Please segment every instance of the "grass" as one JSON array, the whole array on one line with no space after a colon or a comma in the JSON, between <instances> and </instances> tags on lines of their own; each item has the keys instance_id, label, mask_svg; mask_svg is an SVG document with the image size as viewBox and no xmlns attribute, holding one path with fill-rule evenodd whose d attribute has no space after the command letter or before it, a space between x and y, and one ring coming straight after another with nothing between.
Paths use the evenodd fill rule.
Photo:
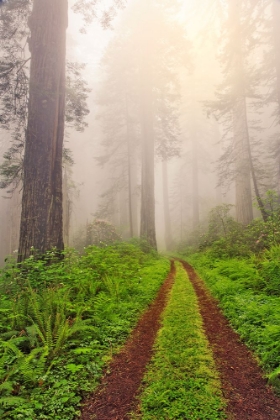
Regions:
<instances>
[{"instance_id":1,"label":"grass","mask_svg":"<svg viewBox=\"0 0 280 420\"><path fill-rule=\"evenodd\" d=\"M266 251L260 256L247 259L230 259L214 260L206 253L193 255L187 259L197 270L201 277L205 281L211 292L220 301L220 306L233 327L240 335L243 340L256 355L270 382L280 394L280 292L280 279L279 275L280 247L274 247L270 250Z\"/></svg>"},{"instance_id":2,"label":"grass","mask_svg":"<svg viewBox=\"0 0 280 420\"><path fill-rule=\"evenodd\" d=\"M154 298L160 286L169 272L170 264L168 260L152 253L147 254L134 244L120 243L102 248L89 246L81 257L72 252L66 254L64 261L49 265L46 261L31 258L20 267L12 263L4 268L0 274L0 418L11 420L72 420L78 416L80 403L83 397L97 386L104 366L125 340L141 314Z\"/></svg>"},{"instance_id":3,"label":"grass","mask_svg":"<svg viewBox=\"0 0 280 420\"><path fill-rule=\"evenodd\" d=\"M203 330L201 316L199 312L196 295L185 271L180 264L176 263L177 271L175 283L171 292L170 299L163 315L162 326L158 334L154 348L155 352L144 379L143 391L140 397L140 415L134 416L143 420L166 420L181 419L196 420L201 419L210 420L226 418L223 411L224 403L221 394L221 384L214 364L213 357Z\"/></svg>"}]
</instances>

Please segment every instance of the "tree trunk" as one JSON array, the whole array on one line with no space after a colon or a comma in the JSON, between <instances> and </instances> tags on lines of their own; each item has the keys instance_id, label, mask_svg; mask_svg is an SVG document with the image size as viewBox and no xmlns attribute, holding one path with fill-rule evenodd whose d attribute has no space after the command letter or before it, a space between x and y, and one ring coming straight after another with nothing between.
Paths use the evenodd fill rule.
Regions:
<instances>
[{"instance_id":1,"label":"tree trunk","mask_svg":"<svg viewBox=\"0 0 280 420\"><path fill-rule=\"evenodd\" d=\"M277 96L279 108L279 116L280 114L280 4L279 0L273 0L273 32L274 38L275 60L276 69L277 89ZM280 116L279 118L279 124L280 122Z\"/></svg>"},{"instance_id":2,"label":"tree trunk","mask_svg":"<svg viewBox=\"0 0 280 420\"><path fill-rule=\"evenodd\" d=\"M192 130L192 165L192 193L193 215L193 219L192 217L193 225L193 229L197 228L199 224L199 192L198 171L198 157L197 146L196 129Z\"/></svg>"},{"instance_id":3,"label":"tree trunk","mask_svg":"<svg viewBox=\"0 0 280 420\"><path fill-rule=\"evenodd\" d=\"M145 39L141 60L141 132L142 160L141 189L141 213L140 236L145 239L153 248L157 249L155 226L155 216L154 169L154 154L153 109L152 78L152 68L151 61L152 57L149 46L150 39ZM147 34L150 32L147 29Z\"/></svg>"},{"instance_id":4,"label":"tree trunk","mask_svg":"<svg viewBox=\"0 0 280 420\"><path fill-rule=\"evenodd\" d=\"M71 200L69 194L69 182L67 164L64 164L67 166L64 168L63 185L63 234L64 242L66 246L69 246L70 242L70 229L71 207Z\"/></svg>"},{"instance_id":5,"label":"tree trunk","mask_svg":"<svg viewBox=\"0 0 280 420\"><path fill-rule=\"evenodd\" d=\"M172 237L171 225L170 214L169 197L168 190L169 192L168 183L168 178L167 161L163 159L162 164L162 168L163 190L163 208L164 212L165 232L165 238L166 250L168 251L172 249L173 242Z\"/></svg>"},{"instance_id":6,"label":"tree trunk","mask_svg":"<svg viewBox=\"0 0 280 420\"><path fill-rule=\"evenodd\" d=\"M143 103L142 135L142 160L141 193L141 217L140 236L148 241L148 242L152 247L156 248L155 221L155 208L154 185L154 147L153 128L151 111L152 113L151 105L149 102L151 99L150 95L145 99L146 107ZM147 91L142 93L148 95Z\"/></svg>"},{"instance_id":7,"label":"tree trunk","mask_svg":"<svg viewBox=\"0 0 280 420\"><path fill-rule=\"evenodd\" d=\"M249 224L253 218L252 196L251 189L251 165L249 153L249 146L250 142L247 122L246 101L246 94L244 68L244 61L243 57L241 33L239 10L239 0L230 0L229 5L229 21L231 33L230 42L234 47L234 53L231 64L233 68L233 82L232 91L234 104L233 109L233 128L235 168L236 174L235 180L236 194L236 216L238 221L245 225Z\"/></svg>"},{"instance_id":8,"label":"tree trunk","mask_svg":"<svg viewBox=\"0 0 280 420\"><path fill-rule=\"evenodd\" d=\"M235 180L236 196L236 213L237 221L247 226L253 219L252 196L251 190L250 161L248 153L248 144L249 140L246 128L247 124L245 111L246 107L245 98L241 97L236 99L236 101L233 112L233 128L234 142L235 164L236 176Z\"/></svg>"},{"instance_id":9,"label":"tree trunk","mask_svg":"<svg viewBox=\"0 0 280 420\"><path fill-rule=\"evenodd\" d=\"M29 44L31 55L29 103L28 110L28 120L25 151L22 208L18 261L22 261L30 255L31 247L42 254L54 247L59 251L63 251L62 190L62 153L64 130L65 98L65 65L66 45L67 11L68 7L67 0L34 0L32 13L29 22L31 36Z\"/></svg>"},{"instance_id":10,"label":"tree trunk","mask_svg":"<svg viewBox=\"0 0 280 420\"><path fill-rule=\"evenodd\" d=\"M276 77L276 81L277 97L279 114L278 122L280 125L280 5L279 0L272 0L272 5L273 5L272 9L273 29L273 35L274 49L275 59ZM277 156L278 176L278 193L280 196L280 156Z\"/></svg>"},{"instance_id":11,"label":"tree trunk","mask_svg":"<svg viewBox=\"0 0 280 420\"><path fill-rule=\"evenodd\" d=\"M130 117L128 109L128 96L127 92L125 97L126 113L126 126L127 130L126 134L127 148L127 156L128 178L128 197L129 219L129 233L131 238L136 237L138 233L137 224L137 168L136 164L137 160L135 154L136 148L134 138L133 128Z\"/></svg>"}]
</instances>

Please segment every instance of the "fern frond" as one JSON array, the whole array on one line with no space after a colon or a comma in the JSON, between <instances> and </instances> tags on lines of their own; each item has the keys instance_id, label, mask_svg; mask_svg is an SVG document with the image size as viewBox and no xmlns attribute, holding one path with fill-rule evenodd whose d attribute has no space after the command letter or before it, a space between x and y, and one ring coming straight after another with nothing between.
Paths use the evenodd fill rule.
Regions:
<instances>
[{"instance_id":1,"label":"fern frond","mask_svg":"<svg viewBox=\"0 0 280 420\"><path fill-rule=\"evenodd\" d=\"M36 348L31 351L31 353L22 360L19 366L19 371L22 375L24 382L36 383L40 377L44 374L45 370L46 359L49 353L50 349L46 347L39 347L41 348Z\"/></svg>"},{"instance_id":2,"label":"fern frond","mask_svg":"<svg viewBox=\"0 0 280 420\"><path fill-rule=\"evenodd\" d=\"M12 381L6 380L4 382L0 384L0 392L1 394L4 390L5 391L9 394L13 391L14 387L14 383Z\"/></svg>"},{"instance_id":3,"label":"fern frond","mask_svg":"<svg viewBox=\"0 0 280 420\"><path fill-rule=\"evenodd\" d=\"M0 406L7 407L19 406L20 405L25 403L26 402L25 399L17 396L10 396L6 397L0 397Z\"/></svg>"}]
</instances>

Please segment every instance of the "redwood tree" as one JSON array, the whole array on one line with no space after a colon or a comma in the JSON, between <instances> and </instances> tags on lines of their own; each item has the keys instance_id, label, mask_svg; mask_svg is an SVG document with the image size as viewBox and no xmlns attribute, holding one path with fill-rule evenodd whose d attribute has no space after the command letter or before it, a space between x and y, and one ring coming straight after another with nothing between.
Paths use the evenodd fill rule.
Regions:
<instances>
[{"instance_id":1,"label":"redwood tree","mask_svg":"<svg viewBox=\"0 0 280 420\"><path fill-rule=\"evenodd\" d=\"M67 11L68 7L67 0L34 0L32 13L29 20L31 34L29 44L31 58L28 115L25 150L22 207L19 250L19 262L30 255L32 247L41 254L54 247L59 251L63 251L62 194L62 154L64 130L65 98L65 67L66 45Z\"/></svg>"}]
</instances>

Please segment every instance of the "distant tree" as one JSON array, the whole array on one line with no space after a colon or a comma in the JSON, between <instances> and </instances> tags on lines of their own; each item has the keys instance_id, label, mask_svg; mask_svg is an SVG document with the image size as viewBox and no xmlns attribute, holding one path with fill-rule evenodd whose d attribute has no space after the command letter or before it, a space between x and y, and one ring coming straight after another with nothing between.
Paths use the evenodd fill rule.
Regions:
<instances>
[{"instance_id":1,"label":"distant tree","mask_svg":"<svg viewBox=\"0 0 280 420\"><path fill-rule=\"evenodd\" d=\"M111 177L107 181L108 186L101 197L101 201L96 217L106 217L112 220L119 214L119 221L121 229L128 229L128 236L132 237L138 234L137 210L138 188L139 123L137 114L138 110L138 101L137 88L135 84L135 74L136 68L133 56L130 52L130 41L121 35L117 35L108 46L102 60L102 82L98 91L97 100L99 107L98 119L102 130L102 140L103 152L96 159L101 166L107 168L107 174ZM122 202L122 209L119 207Z\"/></svg>"},{"instance_id":2,"label":"distant tree","mask_svg":"<svg viewBox=\"0 0 280 420\"><path fill-rule=\"evenodd\" d=\"M179 26L173 26L169 19L167 12L174 8L174 4L168 6L165 2L159 3L155 1L151 2L144 2L132 4L123 22L120 34L113 43L115 48L110 47L110 55L118 58L114 61L110 58L110 76L105 81L104 87L103 104L108 109L100 114L104 124L104 133L107 140L107 154L100 158L100 163L119 163L120 174L124 174L121 168L125 168L125 175L126 182L115 182L116 187L121 185L129 190L129 184L135 177L131 177L137 167L137 162L135 158L135 150L138 142L141 150L141 201L140 236L146 239L152 247L156 247L155 221L154 174L154 164L156 155L162 160L166 160L178 153L179 126L178 121L179 84L176 75L180 60L188 54L183 51L188 48ZM129 155L131 164L127 165L126 161ZM117 188L109 188L112 193L116 192ZM129 210L131 212L130 200L128 200ZM108 79L110 88L106 90L108 85ZM118 175L116 169L113 174Z\"/></svg>"},{"instance_id":3,"label":"distant tree","mask_svg":"<svg viewBox=\"0 0 280 420\"><path fill-rule=\"evenodd\" d=\"M244 2L232 0L227 1L227 23L223 34L224 44L221 59L224 75L224 80L217 93L218 100L208 108L215 112L217 119L222 119L225 124L227 136L231 131L232 135L231 142L220 159L220 175L226 179L234 179L236 194L236 212L237 220L243 224L249 224L253 217L251 183L252 178L255 194L264 220L267 216L263 205L256 174L249 131L247 107L247 99L256 97L256 87L257 79L253 70L253 63L249 59L253 48L256 44L254 37L254 30L256 23L254 19L255 5L250 2Z\"/></svg>"},{"instance_id":4,"label":"distant tree","mask_svg":"<svg viewBox=\"0 0 280 420\"><path fill-rule=\"evenodd\" d=\"M93 245L102 247L113 243L121 240L121 236L117 232L114 226L106 221L96 219L91 223L87 225L86 230L86 246Z\"/></svg>"},{"instance_id":5,"label":"distant tree","mask_svg":"<svg viewBox=\"0 0 280 420\"><path fill-rule=\"evenodd\" d=\"M258 39L262 46L263 59L259 67L258 72L259 78L263 86L262 103L263 107L271 109L272 123L276 130L276 132L269 136L269 141L267 147L270 151L270 157L272 157L274 164L274 182L270 185L280 191L280 136L279 132L280 126L280 28L280 5L278 0L266 0L258 4Z\"/></svg>"},{"instance_id":6,"label":"distant tree","mask_svg":"<svg viewBox=\"0 0 280 420\"><path fill-rule=\"evenodd\" d=\"M165 240L166 250L170 251L173 247L173 239L171 223L170 207L169 196L169 183L168 168L168 164L167 160L163 160L162 163L162 171L163 193L163 211L164 215L165 235Z\"/></svg>"}]
</instances>

